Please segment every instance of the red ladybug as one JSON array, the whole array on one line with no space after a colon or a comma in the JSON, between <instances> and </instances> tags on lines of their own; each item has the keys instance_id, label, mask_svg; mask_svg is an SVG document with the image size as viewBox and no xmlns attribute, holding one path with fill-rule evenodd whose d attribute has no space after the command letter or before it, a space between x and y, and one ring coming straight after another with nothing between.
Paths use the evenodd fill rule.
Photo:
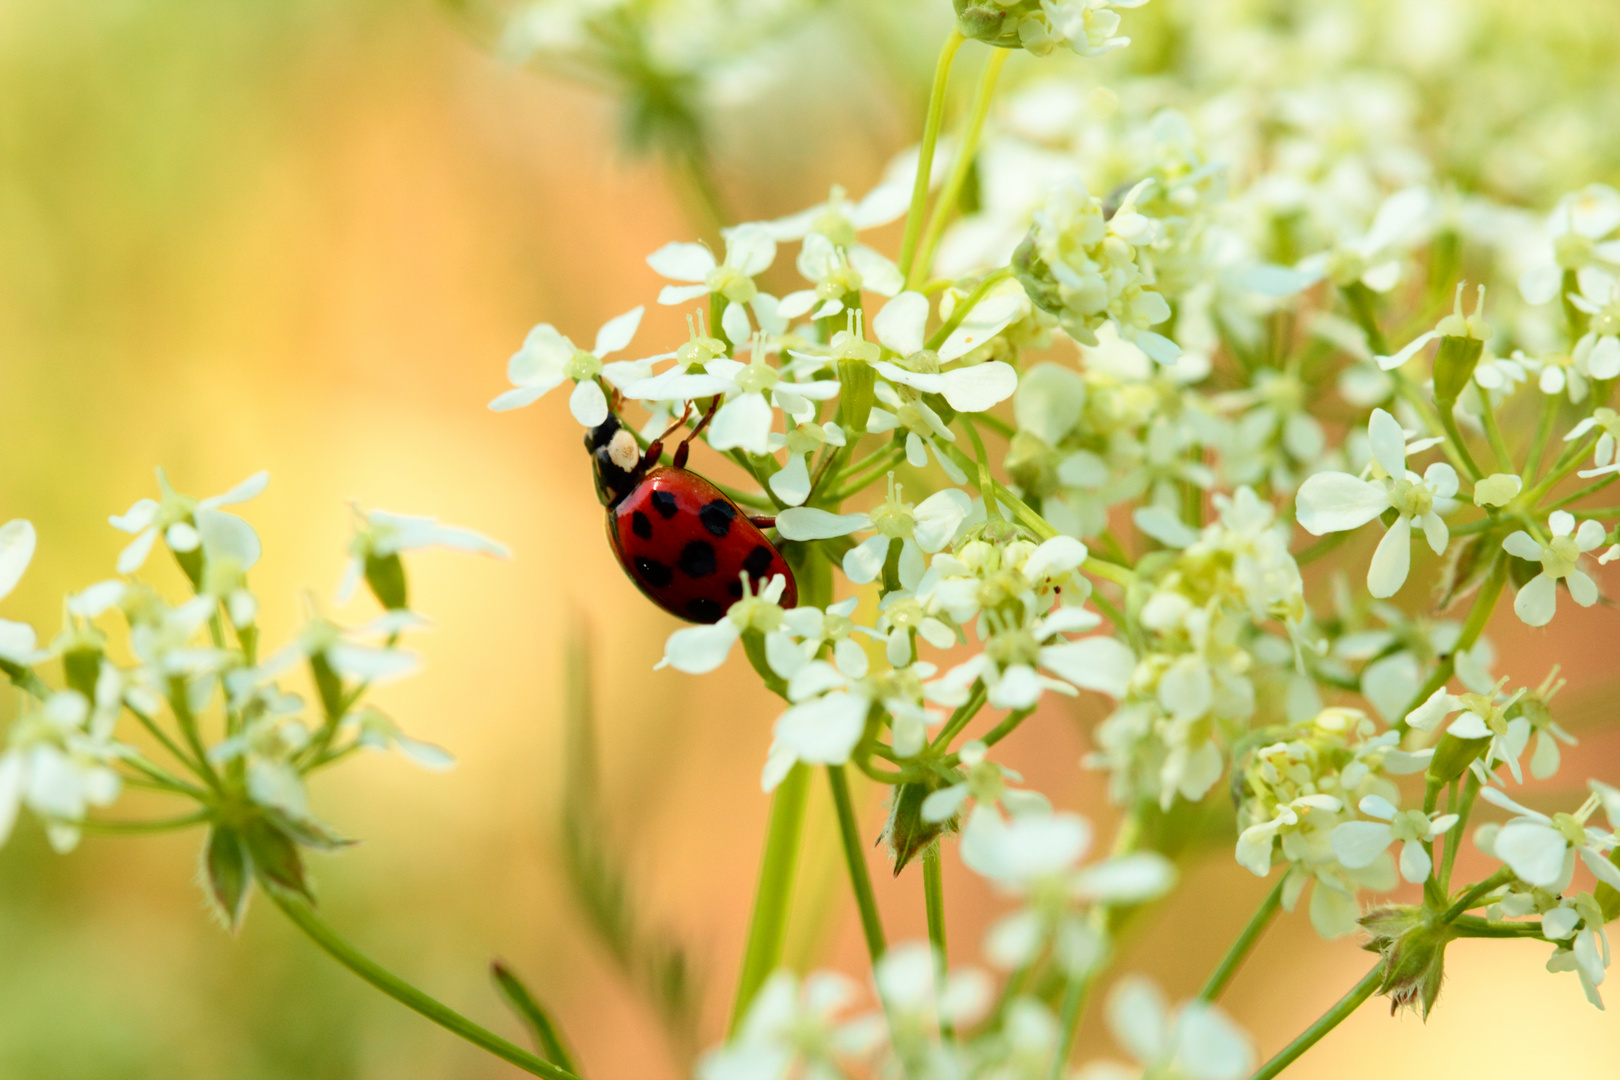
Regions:
<instances>
[{"instance_id":1,"label":"red ladybug","mask_svg":"<svg viewBox=\"0 0 1620 1080\"><path fill-rule=\"evenodd\" d=\"M633 435L611 411L607 419L586 434L585 445L592 456L597 494L608 511L606 524L609 541L627 574L650 600L676 617L699 623L716 623L743 594L742 572L755 584L781 574L787 585L778 602L784 609L796 606L796 582L784 558L761 530L773 526L774 518L751 518L711 483L685 468L690 442L708 422L708 415L675 450L672 467L657 467L663 439L653 441L643 454Z\"/></svg>"}]
</instances>

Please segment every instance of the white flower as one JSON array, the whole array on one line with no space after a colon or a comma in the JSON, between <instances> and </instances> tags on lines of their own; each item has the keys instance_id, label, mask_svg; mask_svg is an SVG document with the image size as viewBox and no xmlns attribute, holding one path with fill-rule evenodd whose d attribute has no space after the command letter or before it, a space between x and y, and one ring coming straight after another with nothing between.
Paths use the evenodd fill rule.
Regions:
<instances>
[{"instance_id":1,"label":"white flower","mask_svg":"<svg viewBox=\"0 0 1620 1080\"><path fill-rule=\"evenodd\" d=\"M960 412L981 412L1011 397L1017 388L1017 373L1007 362L991 361L945 371L939 365L949 364L989 341L1030 310L1028 301L1015 281L1005 288L997 289L979 301L934 353L925 349L929 301L918 292L904 292L890 300L873 320L872 327L878 341L901 360L898 364L883 359L872 365L886 380L929 393L941 393L952 408Z\"/></svg>"},{"instance_id":2,"label":"white flower","mask_svg":"<svg viewBox=\"0 0 1620 1080\"><path fill-rule=\"evenodd\" d=\"M1589 329L1577 342L1571 353L1575 366L1594 380L1607 380L1620 376L1620 282L1613 276L1594 267L1580 274L1581 292L1568 294L1568 302L1589 316Z\"/></svg>"},{"instance_id":3,"label":"white flower","mask_svg":"<svg viewBox=\"0 0 1620 1080\"><path fill-rule=\"evenodd\" d=\"M842 563L845 574L854 584L867 584L879 577L894 541L900 542L899 579L904 588L914 590L925 572L924 554L934 554L952 542L971 510L973 502L966 493L956 489L942 489L915 506L901 500L901 490L890 473L887 500L869 512L840 515L816 508L791 507L778 514L777 527L784 539L805 541L827 539L873 529L876 534L847 551Z\"/></svg>"},{"instance_id":4,"label":"white flower","mask_svg":"<svg viewBox=\"0 0 1620 1080\"><path fill-rule=\"evenodd\" d=\"M867 246L858 244L845 249L821 233L813 232L805 237L796 265L800 274L815 286L810 289L796 291L783 297L777 308L777 315L784 320L797 318L813 311L813 318L820 319L838 315L845 310L844 296L859 294L863 289L891 298L902 289L904 282L896 266L885 257Z\"/></svg>"},{"instance_id":5,"label":"white flower","mask_svg":"<svg viewBox=\"0 0 1620 1080\"><path fill-rule=\"evenodd\" d=\"M974 968L951 971L938 978L944 962L927 942L911 942L892 947L873 967L873 980L898 1036L933 1029L937 1020L960 1026L969 1024L981 1016L991 1001L992 984L987 974Z\"/></svg>"},{"instance_id":6,"label":"white flower","mask_svg":"<svg viewBox=\"0 0 1620 1080\"><path fill-rule=\"evenodd\" d=\"M1359 283L1376 292L1388 292L1399 282L1408 253L1425 239L1432 229L1437 207L1434 195L1424 187L1410 187L1389 195L1378 208L1366 233L1341 243L1332 250L1307 257L1295 268L1307 284L1328 278L1341 287Z\"/></svg>"},{"instance_id":7,"label":"white flower","mask_svg":"<svg viewBox=\"0 0 1620 1080\"><path fill-rule=\"evenodd\" d=\"M1523 781L1519 757L1527 746L1534 729L1528 717L1521 714L1508 719L1507 713L1524 693L1523 689L1505 698L1499 696L1504 680L1485 692L1472 692L1454 697L1442 686L1405 718L1409 726L1419 731L1433 731L1444 717L1453 712L1462 712L1448 727L1448 733L1460 739L1471 740L1489 738L1491 742L1483 759L1473 763L1483 782L1498 762L1505 762L1517 783Z\"/></svg>"},{"instance_id":8,"label":"white flower","mask_svg":"<svg viewBox=\"0 0 1620 1080\"><path fill-rule=\"evenodd\" d=\"M1478 287L1478 296L1474 312L1464 317L1461 306L1463 293L1466 283L1460 283L1455 294L1453 314L1443 319L1435 329L1420 335L1392 356L1376 358L1378 365L1384 370L1393 370L1402 366L1429 344L1447 337L1460 338L1470 338L1488 342L1492 335L1489 325L1485 323L1483 316L1486 288L1483 284Z\"/></svg>"},{"instance_id":9,"label":"white flower","mask_svg":"<svg viewBox=\"0 0 1620 1080\"><path fill-rule=\"evenodd\" d=\"M17 519L0 526L0 600L4 599L13 591L32 560L37 540L35 528L29 521ZM33 663L37 638L32 626L24 623L0 619L0 659L19 664Z\"/></svg>"},{"instance_id":10,"label":"white flower","mask_svg":"<svg viewBox=\"0 0 1620 1080\"><path fill-rule=\"evenodd\" d=\"M776 971L759 990L732 1040L704 1055L695 1066L698 1080L786 1080L791 1076L801 1076L808 1080L836 1080L844 1075L836 1060L853 1049L850 1026L837 1019L856 997L856 987L848 978L833 972L818 972L805 976L802 982L789 971Z\"/></svg>"},{"instance_id":11,"label":"white flower","mask_svg":"<svg viewBox=\"0 0 1620 1080\"><path fill-rule=\"evenodd\" d=\"M957 757L964 768L964 780L929 793L920 810L923 820L934 823L947 821L956 816L970 796L977 806L1001 807L1014 816L1026 813L1051 813L1050 802L1041 793L1008 788L1007 781L1018 781L1022 779L1020 774L987 759L987 748L983 742L975 740L963 745Z\"/></svg>"},{"instance_id":12,"label":"white flower","mask_svg":"<svg viewBox=\"0 0 1620 1080\"><path fill-rule=\"evenodd\" d=\"M1044 690L1050 689L1073 696L1077 686L1122 698L1136 658L1128 646L1111 636L1097 635L1071 641L1062 635L1096 629L1102 618L1091 611L1076 606L1058 608L1024 626L996 627L996 620L990 619L991 635L986 639L985 652L953 668L940 683L963 690L982 679L988 690L988 702L992 707L1007 709L1033 709Z\"/></svg>"},{"instance_id":13,"label":"white flower","mask_svg":"<svg viewBox=\"0 0 1620 1080\"><path fill-rule=\"evenodd\" d=\"M1353 870L1368 867L1395 841L1403 842L1399 865L1403 877L1409 882L1420 884L1427 880L1434 867L1423 844L1448 831L1460 820L1456 814L1426 815L1420 810L1399 810L1382 796L1370 795L1359 802L1360 811L1378 821L1350 821L1339 824L1332 832L1332 844L1335 854L1343 865Z\"/></svg>"},{"instance_id":14,"label":"white flower","mask_svg":"<svg viewBox=\"0 0 1620 1080\"><path fill-rule=\"evenodd\" d=\"M1303 795L1279 806L1271 820L1258 822L1245 828L1238 838L1235 854L1237 862L1258 877L1266 877L1271 871L1275 844L1279 836L1310 818L1313 811L1324 811L1329 814L1337 814L1343 807L1342 801L1335 796L1319 793Z\"/></svg>"},{"instance_id":15,"label":"white flower","mask_svg":"<svg viewBox=\"0 0 1620 1080\"><path fill-rule=\"evenodd\" d=\"M195 500L174 492L161 468L157 474L162 500L140 499L123 515L111 517L108 522L121 531L137 536L121 553L115 566L120 574L132 574L143 565L160 533L168 547L179 555L201 550L209 560L230 559L241 572L251 569L261 554L261 544L253 528L240 518L218 509L254 498L265 490L269 479L268 471L255 474L221 495Z\"/></svg>"},{"instance_id":16,"label":"white flower","mask_svg":"<svg viewBox=\"0 0 1620 1080\"><path fill-rule=\"evenodd\" d=\"M1581 420L1565 437L1565 442L1572 442L1586 435L1595 428L1600 429L1600 434L1593 447L1594 468L1580 472L1580 477L1589 478L1612 472L1620 472L1620 455L1616 454L1617 442L1620 438L1620 414L1608 407L1599 407L1592 415Z\"/></svg>"},{"instance_id":17,"label":"white flower","mask_svg":"<svg viewBox=\"0 0 1620 1080\"><path fill-rule=\"evenodd\" d=\"M751 348L752 358L749 364L725 358L716 358L705 363L706 375L726 380L730 385L720 392L728 395L709 425L707 440L715 450L742 449L753 455L762 455L781 447L773 445L774 408L781 410L801 425L810 425L816 416L817 408L813 402L830 400L838 395L841 385L835 380L785 381L782 371L767 362L764 335L756 335Z\"/></svg>"},{"instance_id":18,"label":"white flower","mask_svg":"<svg viewBox=\"0 0 1620 1080\"><path fill-rule=\"evenodd\" d=\"M778 603L786 588L786 578L778 574L765 581L750 583L744 575L743 579L744 595L728 608L726 616L712 624L687 627L672 633L666 643L664 655L654 670L670 667L689 674L706 674L721 666L745 630L756 630L766 634L768 651L772 650L771 639L780 633L791 646L784 623L786 614Z\"/></svg>"},{"instance_id":19,"label":"white flower","mask_svg":"<svg viewBox=\"0 0 1620 1080\"><path fill-rule=\"evenodd\" d=\"M658 294L658 304L684 304L701 296L720 295L742 314L742 304L753 304L756 309L765 308L765 317L770 317L775 301L753 283L753 279L767 270L776 259L776 243L768 227L759 223L747 223L723 230L727 255L722 262L714 262L714 255L704 244L668 243L646 258L646 263L662 276L677 282L698 282L693 285L666 285ZM749 335L745 329L733 342L738 342ZM732 326L727 324L726 333L731 334Z\"/></svg>"},{"instance_id":20,"label":"white flower","mask_svg":"<svg viewBox=\"0 0 1620 1080\"><path fill-rule=\"evenodd\" d=\"M1537 254L1537 260L1520 275L1519 283L1521 294L1528 303L1540 305L1557 298L1561 290L1564 273L1603 263L1620 267L1620 240L1604 240L1620 226L1620 192L1605 184L1594 184L1564 196L1547 218L1545 229L1547 242Z\"/></svg>"},{"instance_id":21,"label":"white flower","mask_svg":"<svg viewBox=\"0 0 1620 1080\"><path fill-rule=\"evenodd\" d=\"M645 309L640 306L607 322L599 329L593 350L582 350L550 324L539 324L530 331L520 349L508 360L508 378L515 388L498 396L488 405L494 411L506 411L530 405L568 378L576 384L570 398L570 411L578 422L591 429L605 421L609 410L606 396L597 380L599 376L620 389L648 375L651 361L620 361L603 364L604 358L627 347L633 338Z\"/></svg>"},{"instance_id":22,"label":"white flower","mask_svg":"<svg viewBox=\"0 0 1620 1080\"><path fill-rule=\"evenodd\" d=\"M1586 826L1586 821L1601 804L1600 795L1592 794L1573 815L1562 813L1551 816L1526 808L1499 790L1486 786L1479 791L1482 798L1519 816L1500 827L1492 842L1492 852L1527 884L1560 892L1566 888L1571 876L1576 852L1598 880L1620 890L1620 870L1604 856L1620 843L1620 838Z\"/></svg>"},{"instance_id":23,"label":"white flower","mask_svg":"<svg viewBox=\"0 0 1620 1080\"><path fill-rule=\"evenodd\" d=\"M90 703L77 691L57 691L33 709L16 718L8 732L8 747L0 759L0 845L10 837L20 807L25 805L44 822L51 845L57 852L69 852L79 842L79 826L90 806L107 806L119 796L122 781L111 765L126 749L85 728L91 717Z\"/></svg>"},{"instance_id":24,"label":"white flower","mask_svg":"<svg viewBox=\"0 0 1620 1080\"><path fill-rule=\"evenodd\" d=\"M444 524L431 517L398 514L382 510L361 511L354 507L359 521L349 551L350 556L337 591L338 603L347 603L371 561L390 558L408 552L438 547L451 550L490 555L502 559L511 558L510 550L504 545L473 530Z\"/></svg>"},{"instance_id":25,"label":"white flower","mask_svg":"<svg viewBox=\"0 0 1620 1080\"><path fill-rule=\"evenodd\" d=\"M1449 542L1449 529L1434 508L1437 501L1451 498L1458 489L1458 477L1450 465L1439 462L1430 465L1422 477L1406 469L1406 437L1398 422L1384 409L1374 409L1368 426L1373 459L1386 475L1373 481L1339 472L1318 473L1306 479L1297 496L1299 524L1314 535L1355 529L1393 507L1399 515L1378 545L1368 570L1368 588L1375 598L1392 596L1405 583L1410 563L1410 538L1414 526L1420 527L1432 550L1441 555Z\"/></svg>"},{"instance_id":26,"label":"white flower","mask_svg":"<svg viewBox=\"0 0 1620 1080\"><path fill-rule=\"evenodd\" d=\"M1587 1000L1596 1008L1603 1009L1603 1004L1598 988L1604 980L1611 958L1610 946L1605 929L1605 914L1592 893L1585 892L1561 900L1560 906L1544 914L1541 921L1543 935L1548 939L1560 943L1546 965L1550 972L1576 970Z\"/></svg>"},{"instance_id":27,"label":"white flower","mask_svg":"<svg viewBox=\"0 0 1620 1080\"><path fill-rule=\"evenodd\" d=\"M1590 520L1581 523L1577 531L1575 516L1561 509L1550 514L1548 523L1552 538L1546 542L1538 541L1522 530L1510 534L1503 542L1503 548L1515 557L1542 563L1542 572L1520 589L1515 597L1514 610L1521 620L1532 626L1545 626L1555 615L1558 579L1564 580L1574 601L1580 606L1592 606L1599 596L1597 585L1579 566L1580 556L1601 547L1606 538L1606 532L1598 522Z\"/></svg>"},{"instance_id":28,"label":"white flower","mask_svg":"<svg viewBox=\"0 0 1620 1080\"><path fill-rule=\"evenodd\" d=\"M1141 1065L1138 1072L1113 1063L1100 1063L1083 1068L1076 1080L1115 1080L1122 1077L1175 1077L1187 1080L1241 1080L1253 1071L1255 1054L1247 1035L1216 1006L1196 1000L1186 1002L1172 1012L1158 987L1142 976L1129 976L1116 983L1107 1002L1106 1018L1114 1038Z\"/></svg>"}]
</instances>

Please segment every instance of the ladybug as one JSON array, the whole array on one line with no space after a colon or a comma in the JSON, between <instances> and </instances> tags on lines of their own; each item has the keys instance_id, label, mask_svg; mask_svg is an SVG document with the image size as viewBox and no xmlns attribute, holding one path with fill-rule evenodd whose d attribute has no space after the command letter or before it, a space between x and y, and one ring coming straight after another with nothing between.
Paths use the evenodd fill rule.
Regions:
<instances>
[{"instance_id":1,"label":"ladybug","mask_svg":"<svg viewBox=\"0 0 1620 1080\"><path fill-rule=\"evenodd\" d=\"M684 422L684 417L642 451L635 438L614 413L586 434L585 447L592 456L596 490L607 511L607 538L626 573L650 600L676 617L698 623L718 623L732 603L744 596L743 573L753 582L763 582L780 573L787 585L778 602L784 609L796 606L797 586L785 559L761 530L774 526L774 517L750 517L709 481L685 468L690 443L712 417L712 409L676 449L671 467L658 466L663 440Z\"/></svg>"}]
</instances>

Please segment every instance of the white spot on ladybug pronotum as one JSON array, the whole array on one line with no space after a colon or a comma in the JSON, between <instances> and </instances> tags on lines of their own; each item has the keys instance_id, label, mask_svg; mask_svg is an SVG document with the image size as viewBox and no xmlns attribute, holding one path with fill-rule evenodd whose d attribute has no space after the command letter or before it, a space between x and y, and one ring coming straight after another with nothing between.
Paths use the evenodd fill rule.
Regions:
<instances>
[{"instance_id":1,"label":"white spot on ladybug pronotum","mask_svg":"<svg viewBox=\"0 0 1620 1080\"><path fill-rule=\"evenodd\" d=\"M626 471L632 470L640 460L641 452L633 435L627 430L621 428L612 437L608 446L608 455L613 464Z\"/></svg>"}]
</instances>

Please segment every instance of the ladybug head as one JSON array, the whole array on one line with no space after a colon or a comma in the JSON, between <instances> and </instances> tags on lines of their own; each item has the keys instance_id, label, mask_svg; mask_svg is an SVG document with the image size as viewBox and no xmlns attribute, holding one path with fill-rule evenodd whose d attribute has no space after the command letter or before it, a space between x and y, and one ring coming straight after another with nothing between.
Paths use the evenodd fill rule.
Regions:
<instances>
[{"instance_id":1,"label":"ladybug head","mask_svg":"<svg viewBox=\"0 0 1620 1080\"><path fill-rule=\"evenodd\" d=\"M616 414L610 413L605 421L585 434L585 447L592 457L594 477L598 495L604 506L613 507L632 490L642 477L642 452L633 434L622 426Z\"/></svg>"}]
</instances>

